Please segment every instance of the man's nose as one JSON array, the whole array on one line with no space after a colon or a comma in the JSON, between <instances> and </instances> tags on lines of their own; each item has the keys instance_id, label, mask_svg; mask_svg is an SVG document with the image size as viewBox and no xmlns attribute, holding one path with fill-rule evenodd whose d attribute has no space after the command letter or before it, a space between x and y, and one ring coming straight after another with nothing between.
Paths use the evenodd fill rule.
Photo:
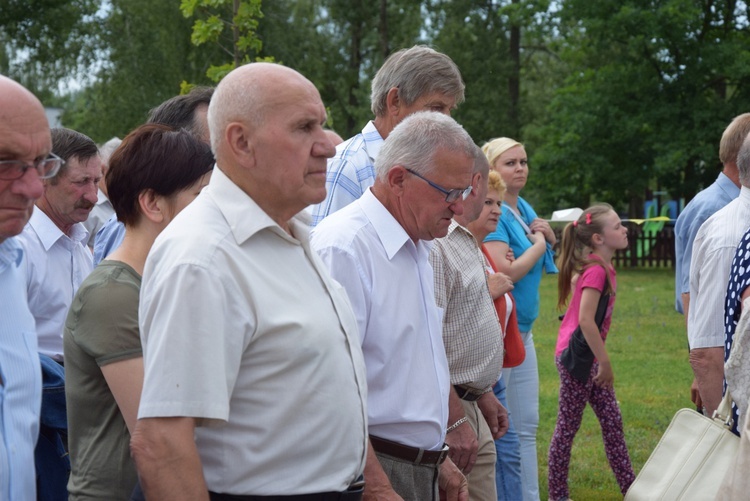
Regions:
<instances>
[{"instance_id":1,"label":"man's nose","mask_svg":"<svg viewBox=\"0 0 750 501\"><path fill-rule=\"evenodd\" d=\"M30 200L36 200L42 196L44 189L43 184L36 169L27 169L23 176L13 182L12 191L17 194L21 195Z\"/></svg>"}]
</instances>

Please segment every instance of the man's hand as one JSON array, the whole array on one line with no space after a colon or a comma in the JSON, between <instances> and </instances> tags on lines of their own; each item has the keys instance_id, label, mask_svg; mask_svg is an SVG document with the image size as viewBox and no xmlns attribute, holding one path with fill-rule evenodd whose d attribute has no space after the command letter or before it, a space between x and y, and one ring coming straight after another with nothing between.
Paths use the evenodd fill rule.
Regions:
<instances>
[{"instance_id":1,"label":"man's hand","mask_svg":"<svg viewBox=\"0 0 750 501\"><path fill-rule=\"evenodd\" d=\"M481 396L477 403L491 431L493 439L497 439L503 436L507 431L509 427L508 412L495 396L493 392L489 391Z\"/></svg>"},{"instance_id":2,"label":"man's hand","mask_svg":"<svg viewBox=\"0 0 750 501\"><path fill-rule=\"evenodd\" d=\"M466 474L470 472L477 458L478 448L478 442L476 434L467 421L447 433L445 441L449 446L449 456L457 467ZM464 407L461 400L456 392L454 387L451 386L449 396L449 407L448 426L452 425L465 417Z\"/></svg>"},{"instance_id":3,"label":"man's hand","mask_svg":"<svg viewBox=\"0 0 750 501\"><path fill-rule=\"evenodd\" d=\"M500 272L488 275L488 283L490 292L493 300L513 290L514 286L509 276Z\"/></svg>"},{"instance_id":4,"label":"man's hand","mask_svg":"<svg viewBox=\"0 0 750 501\"><path fill-rule=\"evenodd\" d=\"M691 400L702 413L703 404L698 387L697 381L694 377L690 390L690 396Z\"/></svg>"},{"instance_id":5,"label":"man's hand","mask_svg":"<svg viewBox=\"0 0 750 501\"><path fill-rule=\"evenodd\" d=\"M458 467L464 474L469 474L473 468L477 458L478 448L478 441L475 433L467 421L445 435L445 440L449 447L449 457L455 463L454 467Z\"/></svg>"},{"instance_id":6,"label":"man's hand","mask_svg":"<svg viewBox=\"0 0 750 501\"><path fill-rule=\"evenodd\" d=\"M443 464L439 468L438 484L439 488L440 501L469 501L469 491L467 481L465 477L448 457Z\"/></svg>"},{"instance_id":7,"label":"man's hand","mask_svg":"<svg viewBox=\"0 0 750 501\"><path fill-rule=\"evenodd\" d=\"M371 443L368 438L368 446L364 474L365 480L365 487L363 495L363 501L403 501L403 499L395 492L376 455Z\"/></svg>"}]
</instances>

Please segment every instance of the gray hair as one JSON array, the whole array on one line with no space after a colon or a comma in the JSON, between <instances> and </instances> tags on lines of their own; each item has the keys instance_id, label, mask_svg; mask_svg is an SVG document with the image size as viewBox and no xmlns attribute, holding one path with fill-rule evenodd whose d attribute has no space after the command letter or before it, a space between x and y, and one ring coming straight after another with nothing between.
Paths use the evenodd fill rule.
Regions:
<instances>
[{"instance_id":1,"label":"gray hair","mask_svg":"<svg viewBox=\"0 0 750 501\"><path fill-rule=\"evenodd\" d=\"M376 74L371 84L371 109L376 117L385 116L387 111L386 97L391 88L397 88L400 100L407 106L412 104L422 96L432 93L437 92L456 98L456 104L463 102L465 86L458 68L451 58L424 45L417 45L408 49L402 49L390 55Z\"/></svg>"},{"instance_id":2,"label":"gray hair","mask_svg":"<svg viewBox=\"0 0 750 501\"><path fill-rule=\"evenodd\" d=\"M102 160L105 164L108 164L110 156L120 145L122 141L119 137L114 137L107 141L99 147L99 153Z\"/></svg>"},{"instance_id":3,"label":"gray hair","mask_svg":"<svg viewBox=\"0 0 750 501\"><path fill-rule=\"evenodd\" d=\"M249 122L255 125L262 123L262 103L258 100L259 90L262 84L261 79L246 75L254 65L270 64L268 63L251 63L235 69L222 79L214 91L208 107L207 118L211 143L211 149L215 157L227 126L233 122Z\"/></svg>"},{"instance_id":4,"label":"gray hair","mask_svg":"<svg viewBox=\"0 0 750 501\"><path fill-rule=\"evenodd\" d=\"M739 173L739 178L741 185L750 188L750 135L745 137L737 155L737 165Z\"/></svg>"},{"instance_id":5,"label":"gray hair","mask_svg":"<svg viewBox=\"0 0 750 501\"><path fill-rule=\"evenodd\" d=\"M475 150L474 171L473 169L474 174L480 173L481 179L485 181L488 179L489 174L490 166L489 162L487 158L480 147L475 145Z\"/></svg>"},{"instance_id":6,"label":"gray hair","mask_svg":"<svg viewBox=\"0 0 750 501\"><path fill-rule=\"evenodd\" d=\"M375 170L378 179L384 180L392 166L400 165L411 169L420 174L425 175L430 173L434 167L433 159L438 150L445 149L462 153L474 161L479 151L469 135L460 124L450 117L439 113L425 111L415 113L407 117L395 127L384 143L375 162Z\"/></svg>"}]
</instances>

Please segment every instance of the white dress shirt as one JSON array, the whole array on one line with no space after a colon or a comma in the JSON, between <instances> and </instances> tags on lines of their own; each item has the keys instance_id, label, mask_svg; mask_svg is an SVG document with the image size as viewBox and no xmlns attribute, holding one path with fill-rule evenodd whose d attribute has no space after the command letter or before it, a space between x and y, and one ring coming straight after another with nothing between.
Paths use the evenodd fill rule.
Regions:
<instances>
[{"instance_id":1,"label":"white dress shirt","mask_svg":"<svg viewBox=\"0 0 750 501\"><path fill-rule=\"evenodd\" d=\"M309 219L300 214L289 222L294 236L288 234L218 168L214 169L209 185L158 237L145 264L140 300L139 317L145 372L138 418L181 416L200 418L195 437L207 486L212 491L241 495L291 495L344 490L363 472L366 455L366 374L356 332L356 321L343 288L331 279L316 254L309 248Z\"/></svg>"},{"instance_id":2,"label":"white dress shirt","mask_svg":"<svg viewBox=\"0 0 750 501\"><path fill-rule=\"evenodd\" d=\"M448 416L449 372L442 337L442 311L435 303L433 272L428 260L431 247L430 242L419 241L415 244L402 227L368 188L360 199L324 219L313 231L312 244L334 276L346 289L356 314L367 371L369 433L375 436L418 448L437 450L443 447Z\"/></svg>"},{"instance_id":3,"label":"white dress shirt","mask_svg":"<svg viewBox=\"0 0 750 501\"><path fill-rule=\"evenodd\" d=\"M40 363L37 351L37 341L34 329L34 319L28 308L26 292L25 267L22 250L14 237L0 242L0 380L0 478L0 500L36 500L36 482L34 462L34 450L38 436L42 388Z\"/></svg>"},{"instance_id":4,"label":"white dress shirt","mask_svg":"<svg viewBox=\"0 0 750 501\"><path fill-rule=\"evenodd\" d=\"M40 352L59 361L63 359L63 329L68 310L80 285L93 269L93 260L91 252L85 245L89 234L80 222L72 226L69 236L63 233L41 209L35 207L29 222L18 237L26 255L27 271L27 287L30 309L35 318Z\"/></svg>"},{"instance_id":5,"label":"white dress shirt","mask_svg":"<svg viewBox=\"0 0 750 501\"><path fill-rule=\"evenodd\" d=\"M693 244L690 268L690 305L688 313L688 338L690 349L716 347L722 347L724 343L724 305L732 260L742 237L750 225L750 189L742 186L739 197L711 216L699 229Z\"/></svg>"}]
</instances>

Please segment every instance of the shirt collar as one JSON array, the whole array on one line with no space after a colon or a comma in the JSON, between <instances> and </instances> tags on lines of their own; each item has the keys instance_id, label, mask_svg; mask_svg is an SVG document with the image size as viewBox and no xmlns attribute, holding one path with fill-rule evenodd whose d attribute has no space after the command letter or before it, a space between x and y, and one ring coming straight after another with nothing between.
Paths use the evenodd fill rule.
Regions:
<instances>
[{"instance_id":1,"label":"shirt collar","mask_svg":"<svg viewBox=\"0 0 750 501\"><path fill-rule=\"evenodd\" d=\"M454 219L452 219L446 236L451 235L454 231L458 231L466 236L470 237L474 241L476 241L473 234L470 230L463 226Z\"/></svg>"},{"instance_id":2,"label":"shirt collar","mask_svg":"<svg viewBox=\"0 0 750 501\"><path fill-rule=\"evenodd\" d=\"M373 165L379 153L379 151L384 142L384 140L375 126L373 121L369 121L361 131L364 144L365 142L365 149Z\"/></svg>"},{"instance_id":3,"label":"shirt collar","mask_svg":"<svg viewBox=\"0 0 750 501\"><path fill-rule=\"evenodd\" d=\"M108 198L100 188L98 188L98 190L97 197L98 197L96 205L98 205L107 204L111 206L111 204Z\"/></svg>"},{"instance_id":4,"label":"shirt collar","mask_svg":"<svg viewBox=\"0 0 750 501\"><path fill-rule=\"evenodd\" d=\"M358 201L364 213L372 225L386 252L389 261L406 245L413 244L412 240L401 225L386 208L375 196L372 192L369 187ZM420 253L429 253L432 243L420 240L416 245L416 250Z\"/></svg>"},{"instance_id":5,"label":"shirt collar","mask_svg":"<svg viewBox=\"0 0 750 501\"><path fill-rule=\"evenodd\" d=\"M89 233L82 223L76 223L71 228L69 236L64 233L60 229L39 207L35 206L28 223L34 230L38 236L46 252L59 240L63 237L75 242L83 244L87 241Z\"/></svg>"},{"instance_id":6,"label":"shirt collar","mask_svg":"<svg viewBox=\"0 0 750 501\"><path fill-rule=\"evenodd\" d=\"M305 222L306 215L303 210L289 221L289 227L297 238L290 235L273 220L257 203L238 186L217 166L213 172L206 191L207 195L211 197L228 223L237 244L241 245L255 234L265 229L269 229L289 242L299 244L299 240L305 239L309 232L309 219Z\"/></svg>"}]
</instances>

